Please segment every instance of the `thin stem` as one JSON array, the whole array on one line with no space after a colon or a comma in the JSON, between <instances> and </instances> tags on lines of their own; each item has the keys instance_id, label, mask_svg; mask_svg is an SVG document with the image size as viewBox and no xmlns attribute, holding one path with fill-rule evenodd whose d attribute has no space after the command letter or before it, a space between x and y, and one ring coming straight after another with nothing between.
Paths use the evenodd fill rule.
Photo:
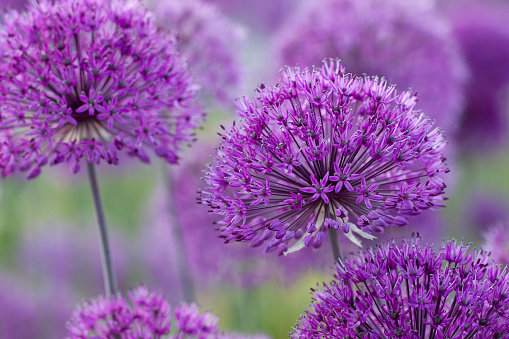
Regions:
<instances>
[{"instance_id":1,"label":"thin stem","mask_svg":"<svg viewBox=\"0 0 509 339\"><path fill-rule=\"evenodd\" d=\"M181 281L184 299L188 302L192 302L196 300L194 285L189 269L189 267L187 255L181 228L178 220L176 207L174 198L175 194L172 177L168 171L165 171L167 198L168 203L167 208L170 223L169 227L173 235L175 250L179 274Z\"/></svg>"},{"instance_id":2,"label":"thin stem","mask_svg":"<svg viewBox=\"0 0 509 339\"><path fill-rule=\"evenodd\" d=\"M332 250L333 255L335 262L342 263L342 257L341 250L339 244L338 234L336 229L332 228L328 228L328 235Z\"/></svg>"},{"instance_id":3,"label":"thin stem","mask_svg":"<svg viewBox=\"0 0 509 339\"><path fill-rule=\"evenodd\" d=\"M87 167L92 195L97 218L101 253L103 277L105 289L105 293L107 298L115 294L117 289L116 278L112 261L108 236L107 227L104 214L104 210L95 171L94 163L87 162Z\"/></svg>"}]
</instances>

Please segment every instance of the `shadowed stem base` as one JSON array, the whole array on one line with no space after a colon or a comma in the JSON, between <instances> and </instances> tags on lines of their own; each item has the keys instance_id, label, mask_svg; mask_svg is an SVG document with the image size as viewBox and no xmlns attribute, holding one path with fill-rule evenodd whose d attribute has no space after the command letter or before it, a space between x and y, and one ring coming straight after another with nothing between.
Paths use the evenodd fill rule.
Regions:
<instances>
[{"instance_id":1,"label":"shadowed stem base","mask_svg":"<svg viewBox=\"0 0 509 339\"><path fill-rule=\"evenodd\" d=\"M107 298L115 294L117 289L116 281L110 248L106 222L104 214L104 210L97 180L94 164L87 162L87 167L91 191L97 218L101 253L103 277L105 289L105 295Z\"/></svg>"},{"instance_id":2,"label":"shadowed stem base","mask_svg":"<svg viewBox=\"0 0 509 339\"><path fill-rule=\"evenodd\" d=\"M331 246L333 257L335 262L342 263L342 256L339 244L338 234L336 229L332 228L328 228L328 236Z\"/></svg>"}]
</instances>

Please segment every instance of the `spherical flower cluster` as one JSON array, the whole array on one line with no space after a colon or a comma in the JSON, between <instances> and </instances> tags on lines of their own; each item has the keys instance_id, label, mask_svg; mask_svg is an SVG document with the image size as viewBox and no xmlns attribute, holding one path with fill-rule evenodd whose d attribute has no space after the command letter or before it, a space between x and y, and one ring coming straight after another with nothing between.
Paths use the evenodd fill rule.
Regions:
<instances>
[{"instance_id":1,"label":"spherical flower cluster","mask_svg":"<svg viewBox=\"0 0 509 339\"><path fill-rule=\"evenodd\" d=\"M484 244L482 248L489 252L492 259L498 264L509 265L509 223L505 222L499 221L484 233Z\"/></svg>"},{"instance_id":2,"label":"spherical flower cluster","mask_svg":"<svg viewBox=\"0 0 509 339\"><path fill-rule=\"evenodd\" d=\"M119 294L108 299L100 297L77 307L73 314L68 326L70 334L70 338L88 338L92 337L111 338L117 337L122 338L161 336L169 333L171 322L170 306L163 298L160 293L151 292L144 287L139 287L128 293L129 298L131 305ZM210 329L214 329L216 324L211 324ZM184 313L177 309L177 314ZM183 306L184 310L188 306Z\"/></svg>"},{"instance_id":3,"label":"spherical flower cluster","mask_svg":"<svg viewBox=\"0 0 509 339\"><path fill-rule=\"evenodd\" d=\"M184 303L175 309L174 314L175 323L170 336L171 317L170 306L163 298L161 293L152 292L141 285L128 293L130 304L120 295L114 296L109 299L101 297L79 306L74 312L68 326L71 338L135 338L156 338L181 339L185 338L236 339L246 339L252 337L243 335L225 334L221 333L218 324L219 318L209 312L202 313L197 305ZM264 335L252 338L265 338Z\"/></svg>"},{"instance_id":4,"label":"spherical flower cluster","mask_svg":"<svg viewBox=\"0 0 509 339\"><path fill-rule=\"evenodd\" d=\"M340 58L347 69L352 73L383 76L400 88L411 88L419 94L419 107L432 118L437 120L439 126L450 135L457 130L461 109L462 100L461 87L464 81L466 71L458 49L446 23L433 8L432 1L409 2L404 0L326 0L307 2L288 19L275 38L274 45L280 60L277 66L299 64L303 66L315 65L325 57Z\"/></svg>"},{"instance_id":5,"label":"spherical flower cluster","mask_svg":"<svg viewBox=\"0 0 509 339\"><path fill-rule=\"evenodd\" d=\"M253 248L267 242L264 252L290 253L304 247L319 247L326 238L326 229L337 229L359 245L356 235L372 238L371 233L389 226L405 226L407 217L419 214L424 210L440 206L445 185L439 175L448 171L441 152L445 144L442 134L424 114L413 110L417 99L409 92L396 93L394 88L378 78L356 77L346 73L338 62L331 61L318 68L309 69L287 68L282 73L282 78L276 86L260 86L256 99L240 98L237 113L244 118L222 134L222 142L204 177L207 186L200 195L201 203L209 205L211 212L224 216L219 226L224 241L250 241Z\"/></svg>"},{"instance_id":6,"label":"spherical flower cluster","mask_svg":"<svg viewBox=\"0 0 509 339\"><path fill-rule=\"evenodd\" d=\"M344 266L338 264L334 281L313 291L313 302L295 327L291 338L409 338L413 339L422 338L507 338L509 334L509 318L507 309L509 298L509 278L506 271L493 264L485 252L473 249L461 242L448 242L436 253L431 246L421 244L418 238L402 241L400 245L393 243L385 243L378 248L369 250L345 260Z\"/></svg>"},{"instance_id":7,"label":"spherical flower cluster","mask_svg":"<svg viewBox=\"0 0 509 339\"><path fill-rule=\"evenodd\" d=\"M465 89L466 106L464 112L459 131L459 140L466 154L472 154L472 149L492 150L506 144L508 133L508 122L509 109L507 103L509 99L509 27L506 20L509 15L509 4L504 1L451 1L448 11L453 27L454 36L459 43L471 74Z\"/></svg>"},{"instance_id":8,"label":"spherical flower cluster","mask_svg":"<svg viewBox=\"0 0 509 339\"><path fill-rule=\"evenodd\" d=\"M198 0L173 0L171 1L158 1L155 12L158 16L158 21L161 26L166 27L177 35L177 45L182 54L189 60L190 70L202 86L203 93L224 103L230 103L233 98L232 92L240 85L241 75L241 69L239 61L241 47L244 36L243 29L227 18L212 4L208 4Z\"/></svg>"},{"instance_id":9,"label":"spherical flower cluster","mask_svg":"<svg viewBox=\"0 0 509 339\"><path fill-rule=\"evenodd\" d=\"M193 105L197 87L188 75L187 67L176 48L175 38L157 29L150 15L137 1L77 0L52 1L45 0L31 3L26 12L11 11L4 18L4 26L0 34L0 101L1 105L0 170L4 177L16 171L28 171L28 179L35 178L46 164L70 163L74 172L78 172L80 159L85 157L87 162L98 163L102 160L116 165L118 161L117 151L125 149L129 155L137 157L144 162L150 162L146 148L153 148L156 154L172 163L177 160L177 152L182 144L190 142L193 137L192 129L203 116Z\"/></svg>"}]
</instances>

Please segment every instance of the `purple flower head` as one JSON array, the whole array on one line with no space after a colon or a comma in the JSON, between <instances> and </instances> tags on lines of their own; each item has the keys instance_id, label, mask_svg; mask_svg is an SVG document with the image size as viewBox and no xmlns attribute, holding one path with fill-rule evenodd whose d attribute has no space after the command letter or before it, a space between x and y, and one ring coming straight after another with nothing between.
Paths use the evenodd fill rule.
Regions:
<instances>
[{"instance_id":1,"label":"purple flower head","mask_svg":"<svg viewBox=\"0 0 509 339\"><path fill-rule=\"evenodd\" d=\"M77 307L67 325L70 333L70 338L159 338L163 337L170 339L194 338L198 339L249 338L249 336L234 335L221 333L218 323L219 318L209 312L202 313L197 305L184 303L176 307L172 317L169 304L165 301L160 293L152 292L142 286L134 289L128 293L128 302L120 294L107 299L100 297ZM173 325L170 336L170 326Z\"/></svg>"},{"instance_id":2,"label":"purple flower head","mask_svg":"<svg viewBox=\"0 0 509 339\"><path fill-rule=\"evenodd\" d=\"M177 35L177 46L184 56L189 60L190 70L202 86L204 94L225 103L230 103L234 96L232 93L240 84L241 77L240 56L241 45L244 38L244 32L242 28L227 18L212 4L208 4L198 0L172 0L170 1L158 1L155 11L158 15L158 21L161 26L168 28Z\"/></svg>"},{"instance_id":3,"label":"purple flower head","mask_svg":"<svg viewBox=\"0 0 509 339\"><path fill-rule=\"evenodd\" d=\"M176 48L176 41L172 36L157 29L150 14L136 1L68 0L53 2L44 0L30 4L27 12L10 11L6 16L0 38L1 57L0 62L0 100L1 104L0 170L3 177L18 171L28 171L27 177L31 179L39 175L42 167L47 164L69 163L74 173L80 169L80 159L95 163L105 161L111 164L118 164L118 151L123 150L144 162L150 161L146 148L153 148L156 154L171 163L176 162L179 147L193 139L192 129L203 116L193 103L197 87L189 76L185 64Z\"/></svg>"},{"instance_id":4,"label":"purple flower head","mask_svg":"<svg viewBox=\"0 0 509 339\"><path fill-rule=\"evenodd\" d=\"M70 338L87 338L94 337L109 338L120 337L118 338L151 337L155 335L161 336L169 333L170 325L170 305L165 301L160 293L151 292L144 287L139 287L128 293L129 298L129 302L119 294L108 299L101 297L85 303L77 307L73 314L68 326L70 334Z\"/></svg>"},{"instance_id":5,"label":"purple flower head","mask_svg":"<svg viewBox=\"0 0 509 339\"><path fill-rule=\"evenodd\" d=\"M496 264L509 265L509 223L499 221L484 233L484 245L482 246L486 251L491 252L491 259L492 257Z\"/></svg>"},{"instance_id":6,"label":"purple flower head","mask_svg":"<svg viewBox=\"0 0 509 339\"><path fill-rule=\"evenodd\" d=\"M376 75L387 78L390 83L397 84L399 88L411 88L419 94L419 107L433 119L437 120L439 126L450 135L456 131L461 111L461 86L465 77L465 68L446 24L433 9L430 1L409 2L402 0L326 0L307 2L288 19L277 34L274 44L279 61L276 66L299 64L303 66L317 65L324 57L340 58L344 66L352 73Z\"/></svg>"},{"instance_id":7,"label":"purple flower head","mask_svg":"<svg viewBox=\"0 0 509 339\"><path fill-rule=\"evenodd\" d=\"M407 225L406 218L440 206L445 185L439 176L448 171L441 153L445 143L441 131L423 114L413 110L416 100L410 92L397 93L386 81L368 77L356 77L346 73L339 63L331 60L319 68L308 69L286 68L276 86L261 86L255 99L239 98L237 113L244 118L225 131L216 155L205 174L206 187L200 195L201 202L209 206L212 213L224 216L218 225L225 242L250 241L253 248L267 242L264 252L291 253L303 247L318 247L324 242L327 228L335 228L359 245L356 235L371 239L373 230L382 232L385 227Z\"/></svg>"},{"instance_id":8,"label":"purple flower head","mask_svg":"<svg viewBox=\"0 0 509 339\"><path fill-rule=\"evenodd\" d=\"M509 27L506 20L509 15L509 3L502 1L491 1L455 1L449 6L448 11L453 27L454 36L459 43L468 65L471 75L465 90L466 108L462 119L459 140L467 155L472 149L493 150L507 140L508 118L509 111L507 103L509 98L507 90L509 85Z\"/></svg>"},{"instance_id":9,"label":"purple flower head","mask_svg":"<svg viewBox=\"0 0 509 339\"><path fill-rule=\"evenodd\" d=\"M507 338L509 334L509 318L507 309L509 298L509 278L506 270L492 263L485 251L472 249L468 243L449 242L436 252L428 245L422 245L418 237L399 243L386 243L375 249L371 248L357 256L353 255L336 268L335 281L313 290L313 302L294 328L291 338L369 338L373 339L392 338Z\"/></svg>"}]
</instances>

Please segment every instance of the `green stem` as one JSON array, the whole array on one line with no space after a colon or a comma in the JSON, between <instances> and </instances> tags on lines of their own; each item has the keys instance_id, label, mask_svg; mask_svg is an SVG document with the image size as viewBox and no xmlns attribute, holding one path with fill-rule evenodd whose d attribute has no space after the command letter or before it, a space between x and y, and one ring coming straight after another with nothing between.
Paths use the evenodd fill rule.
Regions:
<instances>
[{"instance_id":1,"label":"green stem","mask_svg":"<svg viewBox=\"0 0 509 339\"><path fill-rule=\"evenodd\" d=\"M116 285L116 281L110 248L106 222L104 214L104 210L97 180L94 164L87 162L88 173L92 196L96 213L101 251L102 267L105 291L105 295L107 298L115 294L117 289Z\"/></svg>"}]
</instances>

